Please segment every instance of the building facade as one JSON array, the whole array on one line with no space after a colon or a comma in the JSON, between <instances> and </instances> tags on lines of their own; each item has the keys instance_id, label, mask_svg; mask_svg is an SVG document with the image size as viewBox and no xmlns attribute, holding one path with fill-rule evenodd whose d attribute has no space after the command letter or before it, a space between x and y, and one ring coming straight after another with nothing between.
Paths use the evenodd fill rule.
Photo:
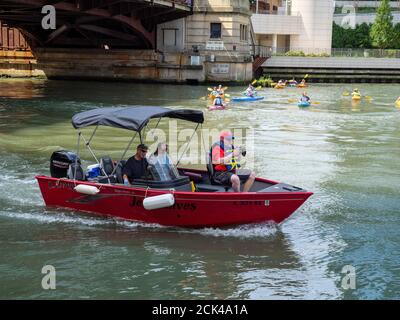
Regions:
<instances>
[{"instance_id":1,"label":"building facade","mask_svg":"<svg viewBox=\"0 0 400 320\"><path fill-rule=\"evenodd\" d=\"M334 8L334 0L256 0L252 7L253 14L251 18L257 43L263 46L269 47L273 52L282 53L289 51L302 51L306 53L314 53L319 54L323 53L330 54L331 50L332 31L332 27Z\"/></svg>"},{"instance_id":2,"label":"building facade","mask_svg":"<svg viewBox=\"0 0 400 320\"><path fill-rule=\"evenodd\" d=\"M159 25L157 32L157 49L170 58L176 53L184 53L184 58L189 60L188 64L202 66L202 71L196 71L198 81L249 81L253 78L252 65L252 58L250 41L251 15L249 0L195 0L193 14L188 17Z\"/></svg>"}]
</instances>

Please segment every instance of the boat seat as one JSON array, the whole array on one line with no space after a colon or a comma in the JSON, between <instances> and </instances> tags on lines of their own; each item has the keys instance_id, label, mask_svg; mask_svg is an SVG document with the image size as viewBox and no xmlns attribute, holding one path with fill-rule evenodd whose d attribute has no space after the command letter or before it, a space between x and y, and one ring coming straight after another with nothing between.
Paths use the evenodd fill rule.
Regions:
<instances>
[{"instance_id":1,"label":"boat seat","mask_svg":"<svg viewBox=\"0 0 400 320\"><path fill-rule=\"evenodd\" d=\"M70 164L68 168L67 175L68 178L74 180L81 180L81 181L85 180L85 175L83 170L79 162L75 164L75 163Z\"/></svg>"},{"instance_id":2,"label":"boat seat","mask_svg":"<svg viewBox=\"0 0 400 320\"><path fill-rule=\"evenodd\" d=\"M100 159L100 168L102 169L101 173L104 174L104 173L108 176L112 174L114 170L114 164L110 156L105 156Z\"/></svg>"},{"instance_id":3,"label":"boat seat","mask_svg":"<svg viewBox=\"0 0 400 320\"><path fill-rule=\"evenodd\" d=\"M207 152L206 157L207 170L208 172L210 183L213 185L222 186L225 190L227 193L231 187L230 186L226 186L219 183L213 179L214 171L214 169L212 163L212 152L211 154L212 149L211 147L210 152Z\"/></svg>"},{"instance_id":4,"label":"boat seat","mask_svg":"<svg viewBox=\"0 0 400 320\"><path fill-rule=\"evenodd\" d=\"M126 160L122 160L120 161L119 161L116 167L115 171L115 175L117 183L119 183L124 184L123 177L122 171L123 173L123 168L125 165L126 164Z\"/></svg>"},{"instance_id":5,"label":"boat seat","mask_svg":"<svg viewBox=\"0 0 400 320\"><path fill-rule=\"evenodd\" d=\"M100 183L106 184L113 183L117 183L117 181L115 177L113 176L98 176L97 178L97 182Z\"/></svg>"},{"instance_id":6,"label":"boat seat","mask_svg":"<svg viewBox=\"0 0 400 320\"><path fill-rule=\"evenodd\" d=\"M234 190L230 187L228 187L220 185L214 185L198 183L194 186L196 186L196 191L201 192L230 192Z\"/></svg>"}]
</instances>

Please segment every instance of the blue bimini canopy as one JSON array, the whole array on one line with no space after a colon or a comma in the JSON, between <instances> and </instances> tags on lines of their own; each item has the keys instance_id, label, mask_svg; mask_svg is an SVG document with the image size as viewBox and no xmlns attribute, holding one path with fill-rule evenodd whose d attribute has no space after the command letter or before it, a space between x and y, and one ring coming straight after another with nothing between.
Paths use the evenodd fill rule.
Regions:
<instances>
[{"instance_id":1,"label":"blue bimini canopy","mask_svg":"<svg viewBox=\"0 0 400 320\"><path fill-rule=\"evenodd\" d=\"M141 131L152 118L158 118L165 117L179 119L197 123L204 123L204 116L202 111L187 109L169 109L164 107L152 106L135 106L133 107L111 107L94 109L76 114L72 117L72 124L75 129L96 125L101 125L137 131Z\"/></svg>"}]
</instances>

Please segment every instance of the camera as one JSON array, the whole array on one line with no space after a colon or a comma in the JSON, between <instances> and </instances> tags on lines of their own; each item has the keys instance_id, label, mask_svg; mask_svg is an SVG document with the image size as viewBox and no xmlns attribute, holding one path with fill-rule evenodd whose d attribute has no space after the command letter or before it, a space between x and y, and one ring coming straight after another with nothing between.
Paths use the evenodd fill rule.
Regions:
<instances>
[{"instance_id":1,"label":"camera","mask_svg":"<svg viewBox=\"0 0 400 320\"><path fill-rule=\"evenodd\" d=\"M245 157L247 152L246 149L246 147L245 146L241 146L240 149L240 151L243 157Z\"/></svg>"}]
</instances>

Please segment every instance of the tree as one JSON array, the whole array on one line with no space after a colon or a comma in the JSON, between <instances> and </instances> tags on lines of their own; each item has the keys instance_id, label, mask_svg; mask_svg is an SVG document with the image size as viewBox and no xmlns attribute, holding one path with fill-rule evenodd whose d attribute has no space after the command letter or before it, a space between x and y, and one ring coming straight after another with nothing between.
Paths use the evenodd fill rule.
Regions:
<instances>
[{"instance_id":1,"label":"tree","mask_svg":"<svg viewBox=\"0 0 400 320\"><path fill-rule=\"evenodd\" d=\"M389 0L382 0L381 4L378 8L376 18L371 28L370 35L372 42L373 46L382 49L388 48L393 45L394 40L395 36L394 29L392 21L393 21L393 17L391 11Z\"/></svg>"}]
</instances>

